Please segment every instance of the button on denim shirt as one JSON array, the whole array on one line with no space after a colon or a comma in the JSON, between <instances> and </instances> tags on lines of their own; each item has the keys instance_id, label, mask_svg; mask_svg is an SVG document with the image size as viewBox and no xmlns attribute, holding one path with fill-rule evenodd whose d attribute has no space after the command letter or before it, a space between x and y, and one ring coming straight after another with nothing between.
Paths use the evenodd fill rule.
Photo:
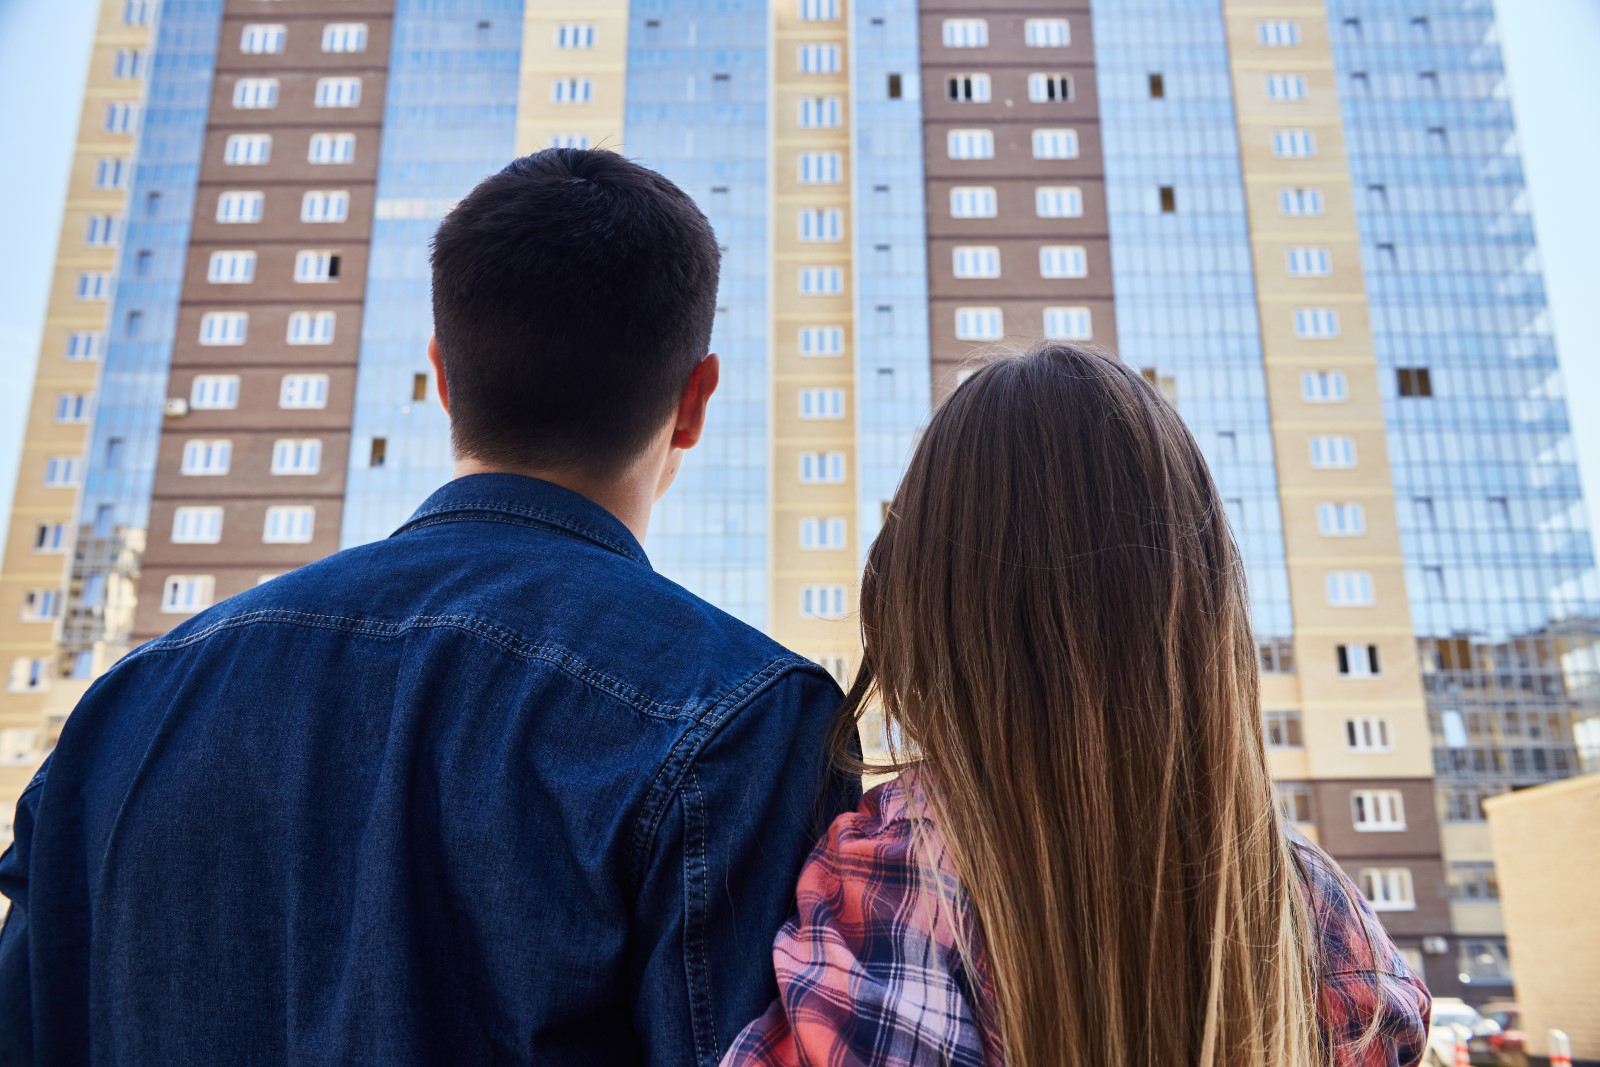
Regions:
<instances>
[{"instance_id":1,"label":"button on denim shirt","mask_svg":"<svg viewBox=\"0 0 1600 1067\"><path fill-rule=\"evenodd\" d=\"M840 696L828 674L655 573L629 530L593 502L545 482L509 475L471 475L444 486L391 539L342 552L223 602L127 655L88 691L17 808L15 845L0 862L0 886L13 905L0 941L0 1064L711 1064L776 995L770 952L804 858L831 817L854 806L856 787L829 772L824 746Z\"/></svg>"}]
</instances>

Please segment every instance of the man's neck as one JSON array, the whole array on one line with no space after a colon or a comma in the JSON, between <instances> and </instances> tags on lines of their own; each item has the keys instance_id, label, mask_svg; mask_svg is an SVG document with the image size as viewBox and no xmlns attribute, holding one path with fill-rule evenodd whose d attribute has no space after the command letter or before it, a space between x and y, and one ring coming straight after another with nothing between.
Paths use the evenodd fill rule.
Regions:
<instances>
[{"instance_id":1,"label":"man's neck","mask_svg":"<svg viewBox=\"0 0 1600 1067\"><path fill-rule=\"evenodd\" d=\"M457 478L478 474L511 474L539 479L554 484L583 496L606 510L625 525L640 543L644 542L655 497L655 481L639 471L629 471L611 479L597 479L574 472L515 467L487 463L471 457L457 457L454 474Z\"/></svg>"}]
</instances>

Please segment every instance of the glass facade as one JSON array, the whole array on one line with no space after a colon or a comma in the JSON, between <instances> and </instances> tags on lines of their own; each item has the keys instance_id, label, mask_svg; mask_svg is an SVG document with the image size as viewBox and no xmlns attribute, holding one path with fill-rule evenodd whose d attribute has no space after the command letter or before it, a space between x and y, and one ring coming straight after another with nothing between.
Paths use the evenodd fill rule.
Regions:
<instances>
[{"instance_id":1,"label":"glass facade","mask_svg":"<svg viewBox=\"0 0 1600 1067\"><path fill-rule=\"evenodd\" d=\"M930 407L928 292L917 10L892 0L859 0L852 4L854 133L852 160L856 217L856 340L859 550L863 558L881 526L883 505L891 499Z\"/></svg>"},{"instance_id":2,"label":"glass facade","mask_svg":"<svg viewBox=\"0 0 1600 1067\"><path fill-rule=\"evenodd\" d=\"M1288 642L1293 625L1250 243L1221 0L1095 0L1092 6L1119 349L1123 361L1147 371L1173 399L1204 450L1227 507L1247 567L1257 638L1263 644ZM1160 99L1151 92L1151 72L1160 72L1164 83Z\"/></svg>"},{"instance_id":3,"label":"glass facade","mask_svg":"<svg viewBox=\"0 0 1600 1067\"><path fill-rule=\"evenodd\" d=\"M514 157L523 6L520 0L397 0L352 426L352 439L341 541L344 548L387 537L430 493L453 476L448 421L437 400L425 349L432 331L429 243L437 224L456 199Z\"/></svg>"},{"instance_id":4,"label":"glass facade","mask_svg":"<svg viewBox=\"0 0 1600 1067\"><path fill-rule=\"evenodd\" d=\"M81 498L78 535L62 637L63 669L73 677L92 678L127 650L142 553L145 545L170 364L214 71L223 0L167 0L162 5L154 45L114 297Z\"/></svg>"},{"instance_id":5,"label":"glass facade","mask_svg":"<svg viewBox=\"0 0 1600 1067\"><path fill-rule=\"evenodd\" d=\"M687 456L675 485L655 510L645 550L658 570L751 625L764 629L768 622L770 421L768 220L768 5L751 0L635 0L630 9L624 153L674 180L702 206L714 227L723 250L721 283L712 349L721 358L721 386L712 401L705 437Z\"/></svg>"},{"instance_id":6,"label":"glass facade","mask_svg":"<svg viewBox=\"0 0 1600 1067\"><path fill-rule=\"evenodd\" d=\"M1490 0L1433 0L1401 10L1377 0L1330 0L1327 10L1337 67L1411 602L1433 730L1436 773L1447 822L1481 822L1483 796L1580 772L1578 738L1600 720L1600 672L1595 645L1600 632L1600 599L1565 402Z\"/></svg>"}]
</instances>

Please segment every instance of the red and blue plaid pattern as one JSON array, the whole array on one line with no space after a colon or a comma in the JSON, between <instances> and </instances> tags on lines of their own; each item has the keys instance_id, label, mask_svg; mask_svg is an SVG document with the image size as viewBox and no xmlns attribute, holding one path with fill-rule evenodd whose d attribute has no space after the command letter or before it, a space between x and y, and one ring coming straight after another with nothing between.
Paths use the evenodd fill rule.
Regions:
<instances>
[{"instance_id":1,"label":"red and blue plaid pattern","mask_svg":"<svg viewBox=\"0 0 1600 1067\"><path fill-rule=\"evenodd\" d=\"M940 898L969 907L947 870L942 889L919 869L912 848L912 825L902 784L893 781L866 794L858 811L838 817L803 869L797 892L799 914L780 931L773 948L781 999L736 1038L721 1067L897 1067L933 1063L964 1067L1002 1067L1001 1042L993 1012L994 996L980 944L970 976L949 936L950 922L934 920ZM1293 840L1319 938L1320 994L1317 1017L1335 1067L1412 1067L1425 1053L1431 999L1353 886L1321 850L1296 834ZM1357 1042L1375 1016L1380 1020L1377 1039L1358 1049ZM925 820L922 833L935 833Z\"/></svg>"}]
</instances>

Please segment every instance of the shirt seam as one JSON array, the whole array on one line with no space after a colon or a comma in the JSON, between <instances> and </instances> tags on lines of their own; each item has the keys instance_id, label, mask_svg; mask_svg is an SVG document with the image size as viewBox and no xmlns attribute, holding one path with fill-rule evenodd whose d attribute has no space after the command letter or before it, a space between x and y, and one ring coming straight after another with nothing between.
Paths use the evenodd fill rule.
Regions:
<instances>
[{"instance_id":1,"label":"shirt seam","mask_svg":"<svg viewBox=\"0 0 1600 1067\"><path fill-rule=\"evenodd\" d=\"M455 501L419 511L390 536L397 536L411 530L453 522L498 521L524 526L542 524L579 536L642 564L648 565L648 559L640 549L589 525L572 519L545 508L536 508L489 500ZM485 513L499 513L508 517L495 520L486 518ZM523 522L518 519L533 519L534 523ZM451 517L458 512L474 513Z\"/></svg>"}]
</instances>

